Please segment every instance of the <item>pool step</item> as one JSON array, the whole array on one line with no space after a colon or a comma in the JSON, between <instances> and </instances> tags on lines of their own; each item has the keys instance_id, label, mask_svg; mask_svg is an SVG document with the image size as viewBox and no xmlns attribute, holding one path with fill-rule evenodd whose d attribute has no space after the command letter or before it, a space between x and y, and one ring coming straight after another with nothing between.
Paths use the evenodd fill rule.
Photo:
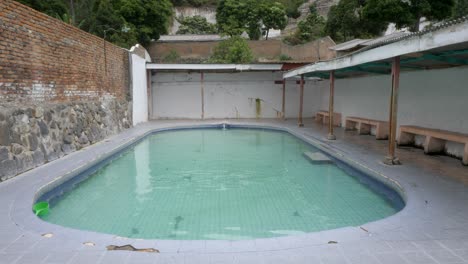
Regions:
<instances>
[{"instance_id":1,"label":"pool step","mask_svg":"<svg viewBox=\"0 0 468 264\"><path fill-rule=\"evenodd\" d=\"M328 157L320 152L304 152L303 155L311 162L315 164L332 163L334 162Z\"/></svg>"}]
</instances>

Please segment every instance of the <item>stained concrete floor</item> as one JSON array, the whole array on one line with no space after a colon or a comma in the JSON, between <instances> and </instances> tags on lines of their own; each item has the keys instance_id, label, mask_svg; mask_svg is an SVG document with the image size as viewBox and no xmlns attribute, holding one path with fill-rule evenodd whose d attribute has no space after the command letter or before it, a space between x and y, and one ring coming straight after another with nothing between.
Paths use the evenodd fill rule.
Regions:
<instances>
[{"instance_id":1,"label":"stained concrete floor","mask_svg":"<svg viewBox=\"0 0 468 264\"><path fill-rule=\"evenodd\" d=\"M468 168L461 165L460 161L449 157L424 155L421 150L409 148L398 149L397 153L404 165L398 166L386 166L380 162L386 154L387 141L377 141L371 136L359 136L354 132L347 132L336 128L337 141L326 141L327 128L307 119L304 128L298 128L295 120L280 121L272 120L227 120L228 123L264 126L282 128L315 144L329 152L365 167L396 182L404 189L408 204L402 211L388 218L356 227L349 227L301 235L274 238L239 241L218 241L136 240L57 226L41 221L32 214L31 208L35 193L44 185L76 169L86 167L131 141L155 129L219 123L223 120L202 121L154 121L137 126L107 140L71 154L63 158L30 171L0 184L0 200L3 205L0 209L0 263L289 263L455 263L468 263L468 187ZM118 252L105 250L109 244L131 244L137 247L156 247L162 253ZM92 241L96 246L86 246L82 243ZM53 233L51 238L42 237L43 233ZM336 240L338 244L327 244Z\"/></svg>"}]
</instances>

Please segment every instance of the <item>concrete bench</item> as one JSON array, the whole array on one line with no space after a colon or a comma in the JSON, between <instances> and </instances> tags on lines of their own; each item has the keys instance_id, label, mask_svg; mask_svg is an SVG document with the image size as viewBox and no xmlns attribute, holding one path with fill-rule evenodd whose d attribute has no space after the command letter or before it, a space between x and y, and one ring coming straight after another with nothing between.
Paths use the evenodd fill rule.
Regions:
<instances>
[{"instance_id":1,"label":"concrete bench","mask_svg":"<svg viewBox=\"0 0 468 264\"><path fill-rule=\"evenodd\" d=\"M315 119L316 121L324 124L328 124L329 120L329 112L327 111L320 111L316 113ZM334 121L334 126L340 127L341 125L341 113L334 113L334 117L333 115Z\"/></svg>"},{"instance_id":2,"label":"concrete bench","mask_svg":"<svg viewBox=\"0 0 468 264\"><path fill-rule=\"evenodd\" d=\"M416 135L425 136L425 140L423 144L425 154L434 153L439 153L444 152L446 142L449 141L464 144L464 149L462 158L462 162L464 165L468 165L468 135L449 131L428 128L413 126L400 126L399 130L400 133L398 141L398 145L414 145Z\"/></svg>"},{"instance_id":3,"label":"concrete bench","mask_svg":"<svg viewBox=\"0 0 468 264\"><path fill-rule=\"evenodd\" d=\"M389 131L389 124L387 121L383 121L363 118L357 117L346 117L345 126L345 130L357 130L360 135L367 135L371 134L372 127L376 128L375 129L375 135L378 140L384 139L388 139Z\"/></svg>"}]
</instances>

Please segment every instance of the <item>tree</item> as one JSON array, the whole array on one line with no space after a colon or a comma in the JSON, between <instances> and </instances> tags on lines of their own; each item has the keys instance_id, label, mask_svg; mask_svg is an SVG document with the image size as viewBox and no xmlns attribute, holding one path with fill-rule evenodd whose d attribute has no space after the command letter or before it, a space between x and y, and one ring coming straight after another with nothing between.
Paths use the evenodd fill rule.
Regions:
<instances>
[{"instance_id":1,"label":"tree","mask_svg":"<svg viewBox=\"0 0 468 264\"><path fill-rule=\"evenodd\" d=\"M20 2L47 14L79 27L86 31L106 39L120 46L128 48L136 43L140 43L146 45L153 39L158 39L161 34L166 34L168 25L172 15L172 5L170 0L46 0L20 0Z\"/></svg>"},{"instance_id":2,"label":"tree","mask_svg":"<svg viewBox=\"0 0 468 264\"><path fill-rule=\"evenodd\" d=\"M369 21L389 23L395 23L400 28L405 27L409 27L410 30L414 32L419 30L420 21L423 16L429 20L441 20L449 17L452 15L452 11L455 4L455 0L409 0L405 1L401 0L367 0L366 4L363 10L363 16Z\"/></svg>"},{"instance_id":3,"label":"tree","mask_svg":"<svg viewBox=\"0 0 468 264\"><path fill-rule=\"evenodd\" d=\"M356 38L369 38L380 34L388 27L388 22L376 19L370 19L369 17L365 17L362 13L368 0L342 0L336 5L331 7L328 15L328 19L325 26L325 32L337 42L341 42ZM396 0L381 0L383 2L394 1Z\"/></svg>"},{"instance_id":4,"label":"tree","mask_svg":"<svg viewBox=\"0 0 468 264\"><path fill-rule=\"evenodd\" d=\"M248 45L246 40L238 36L234 36L226 40L221 41L215 48L213 54L208 62L211 63L251 63L253 60L253 56L250 48Z\"/></svg>"},{"instance_id":5,"label":"tree","mask_svg":"<svg viewBox=\"0 0 468 264\"><path fill-rule=\"evenodd\" d=\"M46 14L50 16L55 17L58 15L61 16L66 13L68 12L67 7L62 0L51 0L47 1L39 0L19 0L17 1Z\"/></svg>"},{"instance_id":6,"label":"tree","mask_svg":"<svg viewBox=\"0 0 468 264\"><path fill-rule=\"evenodd\" d=\"M216 16L219 32L223 33L230 36L240 36L244 31L248 33L250 39L255 40L259 39L261 35L262 24L266 26L267 35L270 28L283 29L286 25L287 21L285 9L283 5L277 2L272 3L268 0L220 0L217 7L217 12Z\"/></svg>"},{"instance_id":7,"label":"tree","mask_svg":"<svg viewBox=\"0 0 468 264\"><path fill-rule=\"evenodd\" d=\"M297 37L304 43L324 36L325 19L319 15L315 6L316 5L310 5L310 12L306 19L298 23L298 29L296 33Z\"/></svg>"},{"instance_id":8,"label":"tree","mask_svg":"<svg viewBox=\"0 0 468 264\"><path fill-rule=\"evenodd\" d=\"M457 0L453 11L453 17L456 18L457 18L468 15L468 0Z\"/></svg>"},{"instance_id":9,"label":"tree","mask_svg":"<svg viewBox=\"0 0 468 264\"><path fill-rule=\"evenodd\" d=\"M287 21L286 12L284 6L280 3L276 2L271 5L267 5L263 4L260 9L261 15L261 20L264 26L264 30L266 31L266 39L268 39L269 31L271 29L283 30L286 26L287 25Z\"/></svg>"},{"instance_id":10,"label":"tree","mask_svg":"<svg viewBox=\"0 0 468 264\"><path fill-rule=\"evenodd\" d=\"M177 34L216 34L217 30L216 25L209 23L205 17L203 17L196 15L198 16L188 17L183 17L176 20L181 24L181 25L176 33Z\"/></svg>"},{"instance_id":11,"label":"tree","mask_svg":"<svg viewBox=\"0 0 468 264\"><path fill-rule=\"evenodd\" d=\"M285 7L287 16L295 19L299 17L301 14L298 9L305 1L306 0L279 0L279 2L283 4Z\"/></svg>"},{"instance_id":12,"label":"tree","mask_svg":"<svg viewBox=\"0 0 468 264\"><path fill-rule=\"evenodd\" d=\"M147 45L153 39L159 39L160 34L167 34L167 30L172 14L172 3L168 0L160 0L156 1L152 0L121 0L117 2L117 11L123 18L126 22L135 26L138 42L143 45Z\"/></svg>"},{"instance_id":13,"label":"tree","mask_svg":"<svg viewBox=\"0 0 468 264\"><path fill-rule=\"evenodd\" d=\"M223 33L230 36L238 36L248 29L248 24L249 18L252 18L254 14L255 16L256 10L249 9L249 5L251 9L252 7L253 1L249 0L220 0L217 7L217 11L216 18L219 32ZM258 21L250 21L251 24Z\"/></svg>"},{"instance_id":14,"label":"tree","mask_svg":"<svg viewBox=\"0 0 468 264\"><path fill-rule=\"evenodd\" d=\"M214 6L216 5L218 1L216 0L171 0L172 4L175 6L191 6L195 7L206 6Z\"/></svg>"}]
</instances>

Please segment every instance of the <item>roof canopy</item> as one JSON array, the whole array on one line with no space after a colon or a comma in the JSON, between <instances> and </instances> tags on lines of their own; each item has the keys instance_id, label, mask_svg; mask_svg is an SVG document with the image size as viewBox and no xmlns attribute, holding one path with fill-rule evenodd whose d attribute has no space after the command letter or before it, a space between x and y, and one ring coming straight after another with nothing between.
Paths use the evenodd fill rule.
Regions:
<instances>
[{"instance_id":1,"label":"roof canopy","mask_svg":"<svg viewBox=\"0 0 468 264\"><path fill-rule=\"evenodd\" d=\"M444 68L468 65L468 17L464 17L459 19L440 24L435 27L415 33L404 35L374 43L355 52L332 60L319 62L305 66L289 71L284 74L284 78L288 78L303 74L308 77L328 78L330 71L335 71L336 78L342 78L353 77L372 74L389 74L391 71L391 61L393 57L401 56L401 71L408 71L434 69Z\"/></svg>"}]
</instances>

